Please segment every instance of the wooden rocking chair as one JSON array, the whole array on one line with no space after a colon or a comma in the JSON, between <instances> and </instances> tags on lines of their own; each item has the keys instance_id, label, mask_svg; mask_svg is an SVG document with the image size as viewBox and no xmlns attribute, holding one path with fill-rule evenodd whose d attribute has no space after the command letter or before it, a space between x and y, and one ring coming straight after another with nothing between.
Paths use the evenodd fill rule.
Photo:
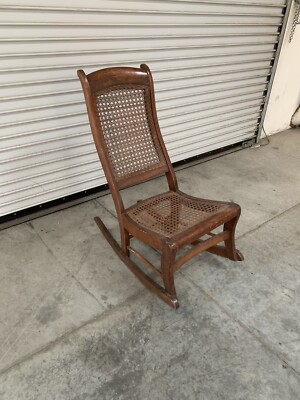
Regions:
<instances>
[{"instance_id":1,"label":"wooden rocking chair","mask_svg":"<svg viewBox=\"0 0 300 400\"><path fill-rule=\"evenodd\" d=\"M119 222L121 241L121 247L107 229L98 216L95 221L110 245L123 262L146 287L173 308L179 307L174 284L174 273L186 262L201 252L206 251L236 261L243 261L243 256L235 247L235 230L240 214L240 206L234 203L207 200L193 197L179 191L175 174L164 144L157 119L152 76L148 66L142 64L140 68L120 67L102 69L86 75L81 69L77 72L83 88L91 129L99 156L114 202ZM120 190L164 174L166 175L169 191L138 202L125 210L121 196ZM161 266L157 269L141 254L130 246L132 236L157 250L161 255ZM136 255L141 261L161 278L163 286L159 284L139 268L130 258L130 252ZM223 225L223 232L215 234L211 233L214 229ZM183 255L176 258L176 253L182 248L187 248ZM224 241L224 246L217 244ZM208 235L208 240L202 237Z\"/></svg>"}]
</instances>

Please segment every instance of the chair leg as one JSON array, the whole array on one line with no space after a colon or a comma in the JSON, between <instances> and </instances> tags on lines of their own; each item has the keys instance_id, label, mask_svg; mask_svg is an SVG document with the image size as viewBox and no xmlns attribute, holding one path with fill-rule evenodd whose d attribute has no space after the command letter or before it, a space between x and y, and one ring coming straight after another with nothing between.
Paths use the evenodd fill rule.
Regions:
<instances>
[{"instance_id":1,"label":"chair leg","mask_svg":"<svg viewBox=\"0 0 300 400\"><path fill-rule=\"evenodd\" d=\"M124 229L124 228L120 226L120 230L121 244L122 249L125 254L129 257L130 253L128 249L128 247L130 244L130 237L128 231Z\"/></svg>"},{"instance_id":2,"label":"chair leg","mask_svg":"<svg viewBox=\"0 0 300 400\"><path fill-rule=\"evenodd\" d=\"M229 231L230 233L229 239L225 241L225 246L228 258L234 261L242 261L245 259L240 251L236 249L235 244L235 231L237 223L239 219L239 215L236 217L224 224L224 231Z\"/></svg>"},{"instance_id":3,"label":"chair leg","mask_svg":"<svg viewBox=\"0 0 300 400\"><path fill-rule=\"evenodd\" d=\"M176 249L175 249L170 246L166 244L163 249L162 254L161 263L161 267L163 282L166 290L172 298L173 298L176 305L176 309L179 305L176 294L174 279L174 268L176 253Z\"/></svg>"}]
</instances>

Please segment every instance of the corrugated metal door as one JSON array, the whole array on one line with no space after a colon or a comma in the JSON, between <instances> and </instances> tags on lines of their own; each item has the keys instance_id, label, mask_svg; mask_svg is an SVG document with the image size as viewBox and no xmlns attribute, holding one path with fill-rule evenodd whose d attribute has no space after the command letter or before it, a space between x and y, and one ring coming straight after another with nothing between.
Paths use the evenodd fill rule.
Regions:
<instances>
[{"instance_id":1,"label":"corrugated metal door","mask_svg":"<svg viewBox=\"0 0 300 400\"><path fill-rule=\"evenodd\" d=\"M255 137L267 89L283 19L285 0L229 0L225 1L169 0L105 0L75 0L64 6L60 0L8 0L0 6L0 117L0 216L104 184L105 179L99 165L88 123L80 85L75 71L82 67L88 72L102 67L122 65L137 66L142 62L147 63L153 71L156 88L158 112L162 131L173 162Z\"/></svg>"}]
</instances>

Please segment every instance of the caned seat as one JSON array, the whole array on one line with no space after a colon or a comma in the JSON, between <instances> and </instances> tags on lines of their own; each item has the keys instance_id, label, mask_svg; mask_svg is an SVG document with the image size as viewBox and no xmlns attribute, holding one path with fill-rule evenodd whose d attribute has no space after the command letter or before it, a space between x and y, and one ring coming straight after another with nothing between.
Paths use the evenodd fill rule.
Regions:
<instances>
[{"instance_id":1,"label":"caned seat","mask_svg":"<svg viewBox=\"0 0 300 400\"><path fill-rule=\"evenodd\" d=\"M237 206L232 203L227 203L201 199L189 196L181 192L174 192L170 191L165 193L158 195L140 202L126 210L126 215L134 222L154 234L158 234L162 241L169 239L192 228L193 229L206 220L213 220L218 216L223 218L224 212L227 212L229 216L236 213Z\"/></svg>"},{"instance_id":2,"label":"caned seat","mask_svg":"<svg viewBox=\"0 0 300 400\"><path fill-rule=\"evenodd\" d=\"M179 306L174 283L174 272L190 259L204 250L237 261L243 260L243 256L235 247L235 230L241 211L238 204L192 197L180 191L175 174L161 135L156 113L152 75L146 64L139 68L119 67L102 69L86 75L81 69L78 73L84 92L91 128L98 154L110 188L119 220L121 245L113 238L98 216L94 219L109 243L124 263L146 287L175 309ZM125 210L120 190L142 182L165 174L170 191L139 201ZM161 267L155 267L146 258L129 244L132 236L156 249L161 255ZM134 254L162 280L160 284L136 265L129 255ZM223 231L216 233L211 231L223 225ZM177 253L181 248L186 250L177 257ZM224 246L218 244L224 241Z\"/></svg>"}]
</instances>

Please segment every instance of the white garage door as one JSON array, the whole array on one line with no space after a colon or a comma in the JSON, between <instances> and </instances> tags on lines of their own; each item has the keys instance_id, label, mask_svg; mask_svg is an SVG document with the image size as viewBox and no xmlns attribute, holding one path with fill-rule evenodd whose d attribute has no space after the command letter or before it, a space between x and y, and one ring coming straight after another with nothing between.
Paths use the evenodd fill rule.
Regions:
<instances>
[{"instance_id":1,"label":"white garage door","mask_svg":"<svg viewBox=\"0 0 300 400\"><path fill-rule=\"evenodd\" d=\"M136 66L146 62L153 71L156 89L158 113L162 132L173 163L178 161L256 137L273 64L285 9L286 0L226 0L222 1L180 0L74 0L66 5L60 0L7 0L4 5L0 3L0 175L0 215L5 215L102 185L106 182L99 164L90 132L82 92L75 70L82 68L87 72L104 67L121 65Z\"/></svg>"}]
</instances>

